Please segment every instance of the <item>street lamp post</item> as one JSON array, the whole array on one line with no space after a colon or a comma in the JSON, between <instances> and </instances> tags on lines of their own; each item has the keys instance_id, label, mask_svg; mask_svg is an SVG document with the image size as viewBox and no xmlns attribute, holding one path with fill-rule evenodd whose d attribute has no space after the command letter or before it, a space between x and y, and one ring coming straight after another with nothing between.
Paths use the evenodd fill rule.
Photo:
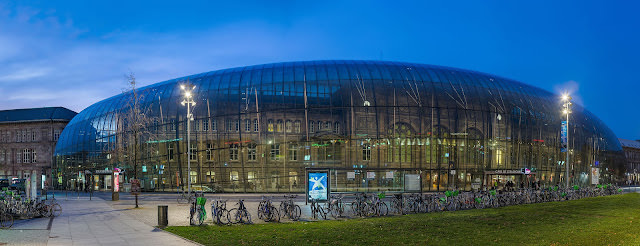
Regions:
<instances>
[{"instance_id":1,"label":"street lamp post","mask_svg":"<svg viewBox=\"0 0 640 246\"><path fill-rule=\"evenodd\" d=\"M191 107L196 105L195 100L194 102L192 93L195 88L195 85L184 84L180 86L184 93L184 97L181 103L182 105L187 107L187 146L188 154L187 158L188 162L188 172L187 176L188 182L188 195L190 198L191 186L191 178L190 180L191 171L190 167L191 159L190 136L190 121L193 121L193 116L191 112Z\"/></svg>"},{"instance_id":2,"label":"street lamp post","mask_svg":"<svg viewBox=\"0 0 640 246\"><path fill-rule=\"evenodd\" d=\"M564 107L563 112L566 116L566 126L565 124L566 130L566 160L565 164L566 174L565 181L566 179L566 187L569 188L569 152L570 151L569 144L569 116L571 112L571 101L572 97L565 93L562 97L562 101L564 102L563 107Z\"/></svg>"}]
</instances>

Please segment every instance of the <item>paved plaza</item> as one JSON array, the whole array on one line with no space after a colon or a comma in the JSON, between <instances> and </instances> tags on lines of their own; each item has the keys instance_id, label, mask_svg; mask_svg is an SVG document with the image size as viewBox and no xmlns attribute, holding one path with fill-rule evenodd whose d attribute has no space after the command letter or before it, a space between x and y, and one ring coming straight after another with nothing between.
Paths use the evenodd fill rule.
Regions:
<instances>
[{"instance_id":1,"label":"paved plaza","mask_svg":"<svg viewBox=\"0 0 640 246\"><path fill-rule=\"evenodd\" d=\"M62 193L56 193L56 198L63 209L62 216L54 218L40 218L28 220L16 221L16 225L9 230L0 230L0 245L6 244L11 245L133 245L199 245L163 231L141 221L127 213L125 209L118 209L110 205L111 201L106 201L98 196L90 198L85 193L78 196L66 196Z\"/></svg>"},{"instance_id":2,"label":"paved plaza","mask_svg":"<svg viewBox=\"0 0 640 246\"><path fill-rule=\"evenodd\" d=\"M38 218L27 220L17 220L12 228L7 230L0 230L0 245L199 245L197 244L156 228L158 205L168 205L168 226L184 226L189 225L189 204L178 204L177 199L178 195L174 193L144 193L139 196L139 208L135 208L135 197L127 193L121 193L119 201L111 201L111 192L95 192L90 197L89 193L63 192L55 192L56 199L64 209L61 217L49 218ZM208 199L206 224L212 224L210 213L211 199L228 200L227 205L228 209L234 208L239 199L243 199L252 216L254 223L267 223L256 218L257 207L263 196L268 196L272 198L276 206L284 199L284 194L205 194ZM304 202L304 196L300 195L295 201L302 209L301 221L311 220L309 207ZM640 192L640 187L624 187L625 192ZM283 218L282 223L292 222Z\"/></svg>"},{"instance_id":3,"label":"paved plaza","mask_svg":"<svg viewBox=\"0 0 640 246\"><path fill-rule=\"evenodd\" d=\"M189 204L179 204L177 201L178 193L144 193L139 196L139 208L135 208L135 197L127 193L120 193L120 201L111 201L111 192L96 192L92 193L57 191L55 195L56 199L64 209L61 217L51 218L38 218L27 220L17 220L14 226L8 230L0 230L0 245L147 245L199 245L195 243L155 228L158 224L157 214L159 205L168 205L168 226L178 226L189 225ZM267 223L257 219L256 210L263 195L273 197L276 207L286 194L206 194L207 201L207 219L206 224L212 224L212 219L210 215L211 203L213 199L227 200L228 209L235 207L239 199L245 200L245 204L252 215L253 223ZM304 196L299 196L296 200L296 204L300 205L303 214L301 220L307 220L310 216L309 207L304 205ZM291 222L283 218L282 222Z\"/></svg>"}]
</instances>

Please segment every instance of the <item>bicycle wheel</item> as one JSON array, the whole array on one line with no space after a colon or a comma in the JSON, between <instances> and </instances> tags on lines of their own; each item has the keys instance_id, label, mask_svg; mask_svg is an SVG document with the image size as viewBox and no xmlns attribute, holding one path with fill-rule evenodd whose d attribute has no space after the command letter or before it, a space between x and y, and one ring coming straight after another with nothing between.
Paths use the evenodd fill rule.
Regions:
<instances>
[{"instance_id":1,"label":"bicycle wheel","mask_svg":"<svg viewBox=\"0 0 640 246\"><path fill-rule=\"evenodd\" d=\"M258 218L259 220L263 220L268 221L268 217L265 213L265 209L264 207L262 208L258 208L257 212Z\"/></svg>"},{"instance_id":2,"label":"bicycle wheel","mask_svg":"<svg viewBox=\"0 0 640 246\"><path fill-rule=\"evenodd\" d=\"M279 210L281 213L280 212L281 217L285 217L286 216L291 217L288 212L287 210L288 210L286 205L285 202L281 202L279 206Z\"/></svg>"},{"instance_id":3,"label":"bicycle wheel","mask_svg":"<svg viewBox=\"0 0 640 246\"><path fill-rule=\"evenodd\" d=\"M272 222L279 222L280 220L280 214L278 210L274 207L272 205L270 212L270 219L268 219Z\"/></svg>"},{"instance_id":4,"label":"bicycle wheel","mask_svg":"<svg viewBox=\"0 0 640 246\"><path fill-rule=\"evenodd\" d=\"M230 218L229 211L225 210L227 209L223 209L218 212L218 221L222 224L226 225L231 224Z\"/></svg>"},{"instance_id":5,"label":"bicycle wheel","mask_svg":"<svg viewBox=\"0 0 640 246\"><path fill-rule=\"evenodd\" d=\"M44 217L45 211L44 212L45 206L45 204L43 203L37 203L35 207L36 215L36 217Z\"/></svg>"},{"instance_id":6,"label":"bicycle wheel","mask_svg":"<svg viewBox=\"0 0 640 246\"><path fill-rule=\"evenodd\" d=\"M301 210L300 206L296 205L295 205L292 207L293 209L291 216L292 216L291 219L295 221L299 220L299 219L301 215Z\"/></svg>"},{"instance_id":7,"label":"bicycle wheel","mask_svg":"<svg viewBox=\"0 0 640 246\"><path fill-rule=\"evenodd\" d=\"M337 205L329 205L328 210L332 217L335 219L339 218L339 211Z\"/></svg>"},{"instance_id":8,"label":"bicycle wheel","mask_svg":"<svg viewBox=\"0 0 640 246\"><path fill-rule=\"evenodd\" d=\"M13 216L7 213L5 213L0 215L0 228L11 228L13 224L14 220L13 221Z\"/></svg>"},{"instance_id":9,"label":"bicycle wheel","mask_svg":"<svg viewBox=\"0 0 640 246\"><path fill-rule=\"evenodd\" d=\"M236 208L232 208L234 209L229 210L228 219L229 217L230 223L238 223L240 218L238 213L238 209Z\"/></svg>"},{"instance_id":10,"label":"bicycle wheel","mask_svg":"<svg viewBox=\"0 0 640 246\"><path fill-rule=\"evenodd\" d=\"M245 224L252 224L251 216L249 212L245 209L241 210L239 210L239 214L241 215L241 222Z\"/></svg>"},{"instance_id":11,"label":"bicycle wheel","mask_svg":"<svg viewBox=\"0 0 640 246\"><path fill-rule=\"evenodd\" d=\"M320 214L320 215L324 220L328 219L326 217L327 213L325 211L322 207L323 206L317 206L317 208L316 212Z\"/></svg>"},{"instance_id":12,"label":"bicycle wheel","mask_svg":"<svg viewBox=\"0 0 640 246\"><path fill-rule=\"evenodd\" d=\"M190 225L196 225L197 221L197 218L196 209L192 204L189 210L189 217Z\"/></svg>"},{"instance_id":13,"label":"bicycle wheel","mask_svg":"<svg viewBox=\"0 0 640 246\"><path fill-rule=\"evenodd\" d=\"M52 205L45 204L44 207L43 216L46 217L51 217L52 215L52 211L51 209Z\"/></svg>"},{"instance_id":14,"label":"bicycle wheel","mask_svg":"<svg viewBox=\"0 0 640 246\"><path fill-rule=\"evenodd\" d=\"M357 206L358 206L358 203L354 201L350 205L350 211L352 216L356 216L360 215L359 212L359 210Z\"/></svg>"},{"instance_id":15,"label":"bicycle wheel","mask_svg":"<svg viewBox=\"0 0 640 246\"><path fill-rule=\"evenodd\" d=\"M202 210L199 206L197 210L198 220L198 225L202 225L204 221L206 218L206 213L203 209Z\"/></svg>"},{"instance_id":16,"label":"bicycle wheel","mask_svg":"<svg viewBox=\"0 0 640 246\"><path fill-rule=\"evenodd\" d=\"M59 217L61 215L62 211L62 209L60 205L56 203L56 204L51 205L50 208L52 216L57 217Z\"/></svg>"},{"instance_id":17,"label":"bicycle wheel","mask_svg":"<svg viewBox=\"0 0 640 246\"><path fill-rule=\"evenodd\" d=\"M387 216L388 214L388 205L384 203L379 203L378 206L378 216Z\"/></svg>"}]
</instances>

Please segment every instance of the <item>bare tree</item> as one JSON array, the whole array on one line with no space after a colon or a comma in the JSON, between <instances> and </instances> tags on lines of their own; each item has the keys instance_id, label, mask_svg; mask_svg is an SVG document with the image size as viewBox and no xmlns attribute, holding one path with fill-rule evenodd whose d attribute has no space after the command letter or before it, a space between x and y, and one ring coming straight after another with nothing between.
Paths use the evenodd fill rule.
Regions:
<instances>
[{"instance_id":1,"label":"bare tree","mask_svg":"<svg viewBox=\"0 0 640 246\"><path fill-rule=\"evenodd\" d=\"M137 89L136 79L133 73L129 73L126 77L128 85L127 89L123 90L123 94L127 101L124 107L113 117L116 124L115 139L108 145L111 162L115 165L124 164L130 168L126 169L127 173L133 172L133 178L138 180L138 170L141 162L149 157L144 155L145 151L152 153L151 149L154 145L144 144L155 139L151 129L154 119L150 116L149 107L143 108L144 99L139 93ZM138 195L136 192L135 197L135 207L138 208Z\"/></svg>"}]
</instances>

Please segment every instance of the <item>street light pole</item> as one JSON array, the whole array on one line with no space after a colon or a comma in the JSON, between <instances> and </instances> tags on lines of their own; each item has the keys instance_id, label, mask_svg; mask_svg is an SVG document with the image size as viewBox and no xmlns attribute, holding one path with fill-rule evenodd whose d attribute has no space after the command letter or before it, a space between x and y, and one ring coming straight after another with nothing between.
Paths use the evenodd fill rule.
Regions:
<instances>
[{"instance_id":1,"label":"street light pole","mask_svg":"<svg viewBox=\"0 0 640 246\"><path fill-rule=\"evenodd\" d=\"M569 153L570 149L569 140L569 116L571 112L570 110L571 108L571 101L572 97L565 93L562 97L562 101L566 103L563 104L564 108L563 113L566 114L566 160L565 164L566 174L565 181L566 179L566 188L569 188Z\"/></svg>"},{"instance_id":2,"label":"street light pole","mask_svg":"<svg viewBox=\"0 0 640 246\"><path fill-rule=\"evenodd\" d=\"M182 89L184 93L184 97L185 97L181 103L184 107L186 103L187 111L187 146L188 154L187 158L188 162L188 172L187 176L188 182L188 197L190 197L191 187L191 178L190 180L191 171L190 167L191 162L191 158L190 137L190 123L193 119L193 116L191 112L191 106L195 106L195 101L193 101L192 93L195 88L195 84L194 86L188 84L186 85L181 85L181 89Z\"/></svg>"}]
</instances>

